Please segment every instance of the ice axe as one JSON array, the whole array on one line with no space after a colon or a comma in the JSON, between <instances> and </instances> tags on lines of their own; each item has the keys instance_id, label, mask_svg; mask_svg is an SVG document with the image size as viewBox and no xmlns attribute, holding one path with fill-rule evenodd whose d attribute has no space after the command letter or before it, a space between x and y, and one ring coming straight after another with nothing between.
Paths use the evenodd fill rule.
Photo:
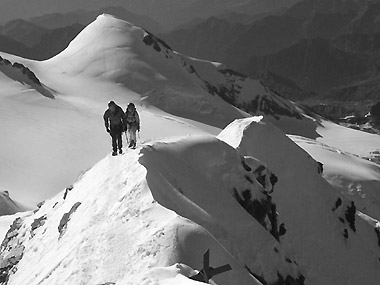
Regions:
<instances>
[{"instance_id":1,"label":"ice axe","mask_svg":"<svg viewBox=\"0 0 380 285\"><path fill-rule=\"evenodd\" d=\"M232 267L228 264L215 268L209 266L210 256L210 250L208 250L204 253L203 260L203 268L204 269L200 270L198 274L191 277L190 278L190 279L206 283L209 283L209 281L213 276L232 270Z\"/></svg>"}]
</instances>

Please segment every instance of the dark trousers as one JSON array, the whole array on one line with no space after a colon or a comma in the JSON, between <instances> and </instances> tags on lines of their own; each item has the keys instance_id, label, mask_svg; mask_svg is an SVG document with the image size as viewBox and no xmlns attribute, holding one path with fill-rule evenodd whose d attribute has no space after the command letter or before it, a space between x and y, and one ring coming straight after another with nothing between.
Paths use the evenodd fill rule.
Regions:
<instances>
[{"instance_id":1,"label":"dark trousers","mask_svg":"<svg viewBox=\"0 0 380 285\"><path fill-rule=\"evenodd\" d=\"M113 152L117 152L118 148L120 151L122 148L122 138L123 126L121 125L117 125L115 126L111 126L110 133L110 134L112 138L112 144Z\"/></svg>"}]
</instances>

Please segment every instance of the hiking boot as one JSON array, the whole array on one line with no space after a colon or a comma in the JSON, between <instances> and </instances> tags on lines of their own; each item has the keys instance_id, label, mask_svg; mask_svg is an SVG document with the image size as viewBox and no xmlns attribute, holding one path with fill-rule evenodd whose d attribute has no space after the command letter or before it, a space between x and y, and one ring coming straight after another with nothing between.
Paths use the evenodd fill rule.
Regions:
<instances>
[{"instance_id":1,"label":"hiking boot","mask_svg":"<svg viewBox=\"0 0 380 285\"><path fill-rule=\"evenodd\" d=\"M134 140L131 140L130 145L129 143L129 148L133 148L135 144Z\"/></svg>"},{"instance_id":2,"label":"hiking boot","mask_svg":"<svg viewBox=\"0 0 380 285\"><path fill-rule=\"evenodd\" d=\"M112 152L112 156L117 156L117 152Z\"/></svg>"},{"instance_id":3,"label":"hiking boot","mask_svg":"<svg viewBox=\"0 0 380 285\"><path fill-rule=\"evenodd\" d=\"M123 154L123 153L122 149L119 149L119 154Z\"/></svg>"}]
</instances>

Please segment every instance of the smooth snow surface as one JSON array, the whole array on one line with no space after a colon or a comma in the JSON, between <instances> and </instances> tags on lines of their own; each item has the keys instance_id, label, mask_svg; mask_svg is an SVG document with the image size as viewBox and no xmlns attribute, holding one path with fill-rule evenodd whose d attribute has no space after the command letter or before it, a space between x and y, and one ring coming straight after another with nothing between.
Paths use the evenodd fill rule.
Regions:
<instances>
[{"instance_id":1,"label":"smooth snow surface","mask_svg":"<svg viewBox=\"0 0 380 285\"><path fill-rule=\"evenodd\" d=\"M156 51L143 43L133 43L144 36L143 30L109 16L101 16L78 36L63 53L52 59L45 62L31 61L1 53L2 57L14 62L21 62L33 70L44 84L54 91L55 99L51 100L41 95L37 91L11 79L0 72L1 87L0 92L0 127L2 131L0 156L2 163L0 167L0 186L9 191L15 199L30 205L35 205L40 201L56 193L73 182L80 173L90 167L110 151L110 139L104 128L102 117L109 100L114 100L125 109L128 103L132 101L136 102L142 119L141 141L148 139L208 133L217 134L221 129L213 127L226 125L235 118L247 116L220 99L209 96L203 91L187 82L181 85L184 75L180 68L162 67L164 72L172 74L170 80L143 61L150 59ZM175 112L171 115L151 105L153 99L161 109ZM154 65L161 69L162 59L156 62L152 59ZM133 91L135 86L145 87L137 93ZM150 99L156 91L162 94ZM150 94L143 94L144 90L150 90ZM161 82L166 82L161 90ZM150 81L153 86L146 86ZM178 104L183 109L177 109Z\"/></svg>"},{"instance_id":2,"label":"smooth snow surface","mask_svg":"<svg viewBox=\"0 0 380 285\"><path fill-rule=\"evenodd\" d=\"M367 133L337 125L331 122L323 120L319 126L317 131L321 137L316 140L325 144L339 149L344 152L352 153L360 157L370 158L375 156L379 156L380 152L380 136L378 135Z\"/></svg>"},{"instance_id":3,"label":"smooth snow surface","mask_svg":"<svg viewBox=\"0 0 380 285\"><path fill-rule=\"evenodd\" d=\"M9 284L103 284L110 281L119 284L196 284L182 274L194 275L194 271L180 265L168 268L176 263L184 263L194 268L202 268L202 255L207 249L211 250L210 266L215 267L229 263L234 269L215 277L216 284L259 284L244 267L248 266L253 272L272 282L277 281L278 275L296 277L297 270L295 264L286 262L289 258L280 245L266 230L239 205L233 195L232 187L243 189L250 186L253 192L260 189L251 186L244 177L246 172L241 164L241 158L235 150L217 139L200 138L168 143L160 143L144 147L139 155L139 150L130 151L119 157L108 156L90 170L65 194L61 193L44 204L38 212L25 215L18 237L25 249L16 273L10 277ZM60 234L58 228L64 215L77 203L81 203L68 219L66 229ZM36 229L31 231L31 224L43 216L44 222ZM165 207L178 211L180 216ZM204 168L197 171L198 165ZM231 175L229 166L234 169Z\"/></svg>"},{"instance_id":4,"label":"smooth snow surface","mask_svg":"<svg viewBox=\"0 0 380 285\"><path fill-rule=\"evenodd\" d=\"M102 116L109 100L115 100L124 110L129 102L135 102L142 119L141 141L175 136L207 134L214 135L236 118L243 118L249 115L226 102L212 92L216 88L241 89L236 96L236 104L251 104L249 98L260 97L292 112L296 112L295 107L289 102L273 94L257 81L233 76L222 65L190 58L172 51L166 44L144 30L131 24L108 15L101 15L78 35L63 52L44 62L33 61L2 53L0 55L12 63L18 62L26 66L35 73L46 90L50 91L55 99L46 98L38 90L8 76L0 70L0 127L2 134L0 141L0 156L2 163L0 167L0 187L10 191L16 200L33 206L71 184L81 172L90 167L110 151L110 138L104 130ZM292 130L294 124L307 124L306 120L278 120L285 130ZM302 129L302 133L315 133L314 127Z\"/></svg>"},{"instance_id":5,"label":"smooth snow surface","mask_svg":"<svg viewBox=\"0 0 380 285\"><path fill-rule=\"evenodd\" d=\"M262 161L277 175L279 180L273 195L273 200L277 205L277 211L284 222L287 231L281 242L290 248L293 253L299 258L298 262L305 264L306 278L312 284L375 284L380 278L379 262L380 250L376 242L376 235L373 228L367 227L361 219L355 221L361 228L355 232L350 228L347 221L340 222L339 215L344 214L346 210L345 202L334 210L338 196L333 189L321 175L318 171L318 165L316 161L282 132L261 116L247 119L235 121L224 130L218 137L237 149L243 155L254 156ZM364 242L365 237L370 237L371 243ZM343 236L345 228L348 233L348 239Z\"/></svg>"},{"instance_id":6,"label":"smooth snow surface","mask_svg":"<svg viewBox=\"0 0 380 285\"><path fill-rule=\"evenodd\" d=\"M316 141L305 138L294 136L289 137L306 151L314 158L323 164L323 176L339 193L348 199L355 201L355 204L359 210L380 221L380 166L372 162L352 154Z\"/></svg>"}]
</instances>

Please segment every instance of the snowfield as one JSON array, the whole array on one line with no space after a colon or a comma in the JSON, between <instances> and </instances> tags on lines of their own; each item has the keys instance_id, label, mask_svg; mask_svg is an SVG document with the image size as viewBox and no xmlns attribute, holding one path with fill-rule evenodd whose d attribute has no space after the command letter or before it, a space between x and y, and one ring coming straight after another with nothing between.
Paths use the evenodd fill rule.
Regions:
<instances>
[{"instance_id":1,"label":"snowfield","mask_svg":"<svg viewBox=\"0 0 380 285\"><path fill-rule=\"evenodd\" d=\"M276 95L260 82L246 77L221 64L190 58L174 51L162 41L141 28L107 15L101 15L78 35L63 52L46 61L39 63L0 52L0 190L0 213L0 236L5 237L0 249L0 282L11 285L36 284L203 284L193 280L203 266L203 254L210 249L210 266L215 268L229 263L232 269L213 277L210 284L377 284L380 279L380 166L372 161L380 152L380 137L345 128L304 112L295 104ZM109 100L115 100L124 110L129 102L135 102L142 122L138 148L116 157L110 156L111 140L105 130L102 116ZM36 210L14 214L27 208Z\"/></svg>"}]
</instances>

